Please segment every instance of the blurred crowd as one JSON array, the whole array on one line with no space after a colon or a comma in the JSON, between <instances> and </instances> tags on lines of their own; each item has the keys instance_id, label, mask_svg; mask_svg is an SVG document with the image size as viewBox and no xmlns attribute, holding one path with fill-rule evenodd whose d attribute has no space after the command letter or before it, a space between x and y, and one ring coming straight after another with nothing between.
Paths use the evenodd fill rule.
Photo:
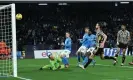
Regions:
<instances>
[{"instance_id":1,"label":"blurred crowd","mask_svg":"<svg viewBox=\"0 0 133 80\"><path fill-rule=\"evenodd\" d=\"M29 4L22 8L17 7L17 12L18 12L22 13L23 17L23 19L19 21L17 21L17 38L18 44L19 46L26 45L48 44L51 45L63 45L63 44L65 37L65 32L68 31L72 34L71 35L73 43L78 43L78 39L81 39L84 33L84 27L90 27L91 30L94 35L95 33L95 26L96 22L100 21L104 21L107 23L107 27L103 28L103 30L108 36L106 47L115 47L117 33L120 28L121 23L122 24L124 24L128 27L127 28L131 33L131 38L133 35L133 28L132 30L133 22L133 15L132 8L123 6L112 6L108 5L105 3L97 4L99 3L89 4L80 4L80 7L78 3L76 4L70 4L62 6L54 4L44 6L40 6L36 4ZM94 4L96 5L98 6L94 6ZM105 4L107 5L102 5Z\"/></svg>"}]
</instances>

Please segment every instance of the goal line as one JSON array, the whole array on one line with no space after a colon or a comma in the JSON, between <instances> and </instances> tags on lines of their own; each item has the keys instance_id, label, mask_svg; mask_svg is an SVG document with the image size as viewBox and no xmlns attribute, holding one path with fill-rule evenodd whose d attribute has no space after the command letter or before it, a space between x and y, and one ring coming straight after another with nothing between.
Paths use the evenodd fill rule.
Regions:
<instances>
[{"instance_id":1,"label":"goal line","mask_svg":"<svg viewBox=\"0 0 133 80\"><path fill-rule=\"evenodd\" d=\"M4 76L0 76L0 78L6 78L10 77L17 78L23 80L33 80L28 78L17 76L19 77L14 77L13 75L0 73L0 75L3 74L1 75L5 75Z\"/></svg>"}]
</instances>

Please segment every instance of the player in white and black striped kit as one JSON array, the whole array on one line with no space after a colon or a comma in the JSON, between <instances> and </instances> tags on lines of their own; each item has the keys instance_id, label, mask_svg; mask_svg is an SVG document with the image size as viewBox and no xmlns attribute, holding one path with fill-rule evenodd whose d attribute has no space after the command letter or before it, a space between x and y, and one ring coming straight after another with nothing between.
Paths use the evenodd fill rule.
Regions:
<instances>
[{"instance_id":1,"label":"player in white and black striped kit","mask_svg":"<svg viewBox=\"0 0 133 80\"><path fill-rule=\"evenodd\" d=\"M116 62L116 58L111 56L105 56L104 53L104 47L107 37L107 35L103 32L102 28L105 27L106 27L107 23L105 22L98 22L96 25L96 39L97 37L96 41L97 45L96 46L97 50L95 54L96 55L100 55L100 57L102 60L105 59L111 59L115 61L113 62Z\"/></svg>"},{"instance_id":2,"label":"player in white and black striped kit","mask_svg":"<svg viewBox=\"0 0 133 80\"><path fill-rule=\"evenodd\" d=\"M130 33L127 29L126 31L126 26L124 25L122 25L121 28L122 29L118 31L117 36L117 44L118 48L117 53L115 56L117 58L120 51L120 49L122 49L122 53L123 53L122 57L122 61L121 66L123 66L125 61L126 55L125 55L128 44L128 43L130 40Z\"/></svg>"},{"instance_id":3,"label":"player in white and black striped kit","mask_svg":"<svg viewBox=\"0 0 133 80\"><path fill-rule=\"evenodd\" d=\"M105 27L106 27L106 22L98 22L96 25L96 45L93 49L93 47L88 49L86 55L88 59L88 62L84 65L79 65L79 67L81 67L83 69L87 68L87 67L91 62L94 58L95 55L99 55L102 60L107 59L111 59L115 62L113 63L116 63L116 58L111 56L104 56L104 46L107 39L107 35L103 32L102 28Z\"/></svg>"}]
</instances>

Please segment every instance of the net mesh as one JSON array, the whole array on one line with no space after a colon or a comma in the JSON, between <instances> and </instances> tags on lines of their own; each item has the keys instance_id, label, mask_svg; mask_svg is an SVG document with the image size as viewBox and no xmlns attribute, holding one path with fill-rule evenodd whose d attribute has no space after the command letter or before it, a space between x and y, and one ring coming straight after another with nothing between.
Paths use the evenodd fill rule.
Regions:
<instances>
[{"instance_id":1,"label":"net mesh","mask_svg":"<svg viewBox=\"0 0 133 80\"><path fill-rule=\"evenodd\" d=\"M11 16L11 6L6 7L2 8L4 6L0 6L0 77L4 77L9 76L12 72L12 64L11 53L12 49L11 51L12 47L12 28L11 19L12 21Z\"/></svg>"}]
</instances>

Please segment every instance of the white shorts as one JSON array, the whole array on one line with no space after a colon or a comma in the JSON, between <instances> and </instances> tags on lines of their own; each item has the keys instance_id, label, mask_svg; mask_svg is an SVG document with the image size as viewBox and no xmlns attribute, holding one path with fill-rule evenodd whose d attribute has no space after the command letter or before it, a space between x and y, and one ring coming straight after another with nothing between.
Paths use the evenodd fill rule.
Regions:
<instances>
[{"instance_id":1,"label":"white shorts","mask_svg":"<svg viewBox=\"0 0 133 80\"><path fill-rule=\"evenodd\" d=\"M68 50L63 50L63 52L62 50L60 54L63 55L64 55L68 58L69 58L69 54L72 52Z\"/></svg>"},{"instance_id":2,"label":"white shorts","mask_svg":"<svg viewBox=\"0 0 133 80\"><path fill-rule=\"evenodd\" d=\"M83 55L85 55L85 53L86 53L88 48L84 47L86 46L81 46L78 50L78 52L82 52Z\"/></svg>"},{"instance_id":3,"label":"white shorts","mask_svg":"<svg viewBox=\"0 0 133 80\"><path fill-rule=\"evenodd\" d=\"M95 49L94 47L90 47L87 51L87 53L92 54L93 54L93 53Z\"/></svg>"}]
</instances>

